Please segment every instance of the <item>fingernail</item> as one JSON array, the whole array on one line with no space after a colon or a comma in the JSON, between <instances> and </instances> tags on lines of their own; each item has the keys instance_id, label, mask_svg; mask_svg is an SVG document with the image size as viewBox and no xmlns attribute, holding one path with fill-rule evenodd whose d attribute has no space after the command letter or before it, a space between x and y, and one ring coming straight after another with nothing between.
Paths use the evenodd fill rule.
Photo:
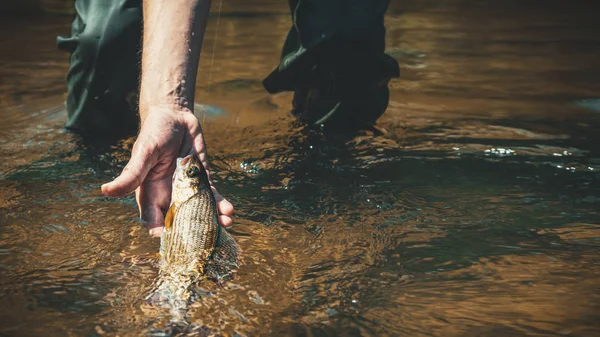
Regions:
<instances>
[{"instance_id":1,"label":"fingernail","mask_svg":"<svg viewBox=\"0 0 600 337\"><path fill-rule=\"evenodd\" d=\"M151 236L157 238L155 237L160 237L164 229L163 227L154 227L156 228L152 228L148 231Z\"/></svg>"}]
</instances>

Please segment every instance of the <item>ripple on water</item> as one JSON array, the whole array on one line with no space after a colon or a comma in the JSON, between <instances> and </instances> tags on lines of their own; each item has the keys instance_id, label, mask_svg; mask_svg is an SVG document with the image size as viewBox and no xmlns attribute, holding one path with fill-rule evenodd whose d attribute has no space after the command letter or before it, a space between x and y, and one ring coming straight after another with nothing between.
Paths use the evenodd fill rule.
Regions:
<instances>
[{"instance_id":1,"label":"ripple on water","mask_svg":"<svg viewBox=\"0 0 600 337\"><path fill-rule=\"evenodd\" d=\"M596 13L574 2L565 7L550 2L544 11L518 3L456 4L451 1L440 6L415 2L391 2L387 23L388 52L400 61L404 77L390 84L392 100L376 129L347 137L324 136L297 123L289 116L292 94L265 95L259 77L278 63L279 45L289 28L289 16L222 16L225 38L207 42L225 53L215 59L214 84L198 83L207 104L198 108L211 158L215 186L236 205L234 236L243 248L243 263L234 280L223 285L202 281L187 316L196 335L265 336L479 336L598 335L599 223L598 213L600 156L593 99L573 106L574 97L593 97L598 90ZM127 162L134 138L109 146L86 146L62 129L65 113L44 107L62 105L67 57L57 60L54 35L57 26L37 19L11 23L14 33L2 37L11 48L9 66L0 69L7 90L1 90L0 117L0 210L0 334L47 336L175 334L168 330L187 329L170 323L170 314L143 301L156 275L158 244L138 222L134 196L118 200L104 198L97 192L100 185L116 175ZM286 3L265 1L251 5L260 12L276 4L285 13ZM214 20L207 27L214 32Z\"/></svg>"}]
</instances>

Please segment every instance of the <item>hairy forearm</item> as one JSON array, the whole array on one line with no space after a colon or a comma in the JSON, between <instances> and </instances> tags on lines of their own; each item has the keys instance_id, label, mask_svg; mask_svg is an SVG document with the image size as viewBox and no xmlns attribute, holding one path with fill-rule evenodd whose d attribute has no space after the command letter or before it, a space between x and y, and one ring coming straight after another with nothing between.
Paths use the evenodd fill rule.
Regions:
<instances>
[{"instance_id":1,"label":"hairy forearm","mask_svg":"<svg viewBox=\"0 0 600 337\"><path fill-rule=\"evenodd\" d=\"M142 122L147 116L149 108L156 106L171 106L176 110L193 111L194 95L199 58L211 1L207 0L144 0L143 8L144 24L140 97L140 115Z\"/></svg>"}]
</instances>

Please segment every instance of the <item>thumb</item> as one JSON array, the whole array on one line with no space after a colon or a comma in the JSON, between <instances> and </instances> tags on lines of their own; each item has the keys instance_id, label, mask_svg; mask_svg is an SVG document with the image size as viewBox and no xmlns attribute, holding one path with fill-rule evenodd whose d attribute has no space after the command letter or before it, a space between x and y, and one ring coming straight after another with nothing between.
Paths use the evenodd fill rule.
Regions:
<instances>
[{"instance_id":1,"label":"thumb","mask_svg":"<svg viewBox=\"0 0 600 337\"><path fill-rule=\"evenodd\" d=\"M151 151L145 150L144 148L138 149L134 147L131 158L119 176L112 181L101 186L101 191L105 196L114 197L121 197L132 192L140 186L153 166L154 165Z\"/></svg>"}]
</instances>

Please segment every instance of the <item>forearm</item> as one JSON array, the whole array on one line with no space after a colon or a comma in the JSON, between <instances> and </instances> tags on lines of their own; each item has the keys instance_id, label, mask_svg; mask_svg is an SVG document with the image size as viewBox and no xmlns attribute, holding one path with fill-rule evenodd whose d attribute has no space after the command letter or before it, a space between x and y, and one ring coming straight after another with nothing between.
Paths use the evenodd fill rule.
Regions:
<instances>
[{"instance_id":1,"label":"forearm","mask_svg":"<svg viewBox=\"0 0 600 337\"><path fill-rule=\"evenodd\" d=\"M211 2L210 0L144 0L143 8L144 24L140 97L140 117L143 122L147 116L149 107L156 106L171 106L175 109L193 111L194 95L199 58Z\"/></svg>"}]
</instances>

